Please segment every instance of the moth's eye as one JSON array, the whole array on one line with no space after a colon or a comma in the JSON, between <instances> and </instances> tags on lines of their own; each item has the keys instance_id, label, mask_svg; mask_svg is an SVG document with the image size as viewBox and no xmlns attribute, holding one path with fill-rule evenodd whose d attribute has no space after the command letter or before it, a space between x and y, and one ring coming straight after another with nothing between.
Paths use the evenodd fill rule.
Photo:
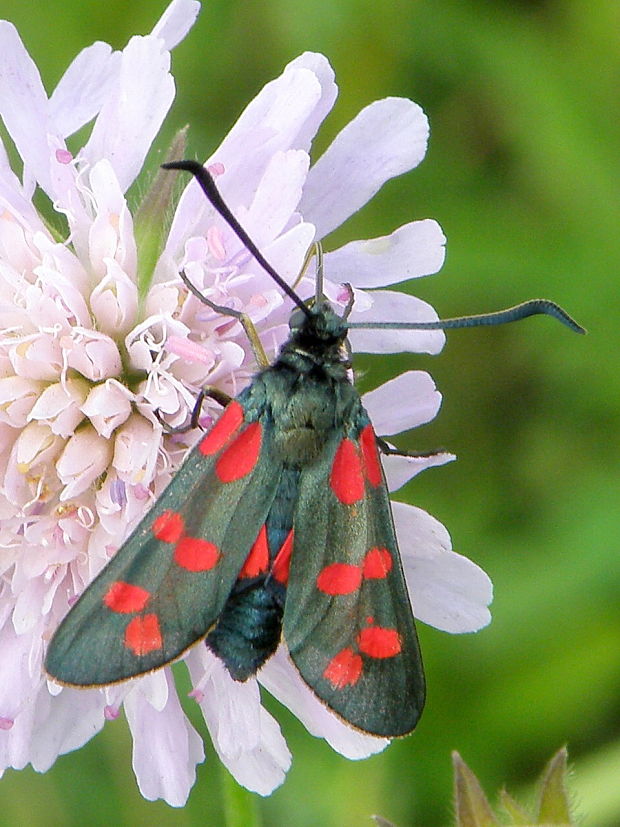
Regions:
<instances>
[{"instance_id":1,"label":"moth's eye","mask_svg":"<svg viewBox=\"0 0 620 827\"><path fill-rule=\"evenodd\" d=\"M296 309L291 315L289 319L289 328L291 331L298 330L302 327L306 318L306 314L300 309Z\"/></svg>"}]
</instances>

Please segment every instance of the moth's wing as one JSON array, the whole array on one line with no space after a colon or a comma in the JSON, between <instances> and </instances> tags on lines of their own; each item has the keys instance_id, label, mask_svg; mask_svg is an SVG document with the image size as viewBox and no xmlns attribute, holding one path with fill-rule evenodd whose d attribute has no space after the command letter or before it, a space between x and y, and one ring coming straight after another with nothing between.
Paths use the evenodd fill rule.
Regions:
<instances>
[{"instance_id":1,"label":"moth's wing","mask_svg":"<svg viewBox=\"0 0 620 827\"><path fill-rule=\"evenodd\" d=\"M346 438L341 430L333 433L318 462L302 471L299 484L299 497L294 520L294 539L284 616L284 634L292 659L304 680L326 705L355 727L372 734L391 737L407 734L415 727L425 700L425 682L412 611L398 551L388 494L372 427L364 418L356 432Z\"/></svg>"},{"instance_id":2,"label":"moth's wing","mask_svg":"<svg viewBox=\"0 0 620 827\"><path fill-rule=\"evenodd\" d=\"M219 615L272 504L278 484L280 469L272 454L272 424L263 409L257 421L248 422L244 406L237 400L230 403L212 430L196 446L156 504L63 620L49 645L45 666L48 673L63 684L86 686L109 684L157 668L172 660L206 634Z\"/></svg>"}]
</instances>

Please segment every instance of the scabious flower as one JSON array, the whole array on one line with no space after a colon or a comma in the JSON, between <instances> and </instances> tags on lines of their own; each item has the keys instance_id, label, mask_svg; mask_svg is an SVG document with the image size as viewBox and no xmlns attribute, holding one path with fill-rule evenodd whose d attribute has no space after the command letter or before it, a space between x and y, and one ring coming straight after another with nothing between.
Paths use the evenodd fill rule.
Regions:
<instances>
[{"instance_id":1,"label":"scabious flower","mask_svg":"<svg viewBox=\"0 0 620 827\"><path fill-rule=\"evenodd\" d=\"M204 755L202 740L183 713L170 668L104 690L62 688L47 678L41 668L46 644L71 604L111 557L175 473L199 432L173 436L162 429L160 417L173 426L188 422L197 391L207 383L234 395L248 383L255 367L254 356L238 321L215 314L190 294L178 276L181 269L210 300L244 311L253 321L269 356L285 341L290 305L192 183L185 189L154 265L144 251L148 233L125 199L174 97L169 51L187 34L198 12L198 2L174 0L149 36L132 38L121 53L100 42L80 52L48 99L35 67L10 22L0 22L0 113L24 165L20 182L0 145L0 652L0 767L48 769L59 754L79 748L123 707L135 742L133 764L142 795L183 805ZM311 242L324 237L372 197L385 181L418 165L425 152L429 126L421 109L410 101L392 97L369 105L342 131L322 157L310 167L310 143L337 97L333 73L324 56L307 53L292 62L247 108L208 163L228 204L275 268L293 283ZM284 643L255 679L237 684L205 646L197 645L185 657L193 689L217 752L235 778L249 789L266 795L282 782L291 758L276 721L260 704L259 682L292 710L312 734L323 738L346 757L361 758L383 749L388 741L357 733L330 713L302 682L287 658ZM354 242L325 255L326 293L336 304L345 305L350 283L356 293L353 320L435 319L433 309L413 296L375 288L438 271L443 261L443 234L434 220L412 221L383 238ZM491 584L479 567L452 551L446 529L422 510L396 502L394 515L413 605L418 619L450 632L474 631L487 623ZM378 433L388 436L429 421L437 412L441 398L428 374L411 370L364 397ZM438 353L444 341L441 331L356 331L350 335L354 349L377 353L404 351ZM386 469L392 490L425 468L453 459L446 454L428 458L387 457ZM32 203L37 188L48 196L63 233L52 232ZM79 150L68 150L67 138L93 120L91 134ZM206 424L218 415L215 404L207 402L203 415Z\"/></svg>"}]
</instances>

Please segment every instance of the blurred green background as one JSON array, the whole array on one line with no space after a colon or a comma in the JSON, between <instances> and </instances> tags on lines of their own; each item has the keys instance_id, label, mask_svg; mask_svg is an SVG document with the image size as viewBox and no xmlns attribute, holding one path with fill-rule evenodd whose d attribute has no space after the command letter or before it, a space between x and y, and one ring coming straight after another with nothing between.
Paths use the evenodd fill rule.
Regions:
<instances>
[{"instance_id":1,"label":"blurred green background","mask_svg":"<svg viewBox=\"0 0 620 827\"><path fill-rule=\"evenodd\" d=\"M478 562L495 581L494 622L479 634L457 638L429 628L420 629L429 686L428 704L416 733L365 763L348 762L308 735L286 711L267 701L282 724L295 758L285 785L258 805L265 825L348 827L370 824L368 814L379 813L402 827L448 825L452 817L450 751L457 748L491 794L504 783L512 792L525 792L551 753L566 742L575 771L571 787L584 825L620 825L620 561L618 535L618 433L620 377L617 367L620 254L619 146L620 6L615 0L399 0L384 5L369 1L213 0L204 4L199 23L172 56L179 95L157 146L162 149L179 126L190 123L190 154L203 158L215 148L247 102L296 55L308 49L326 53L335 69L341 95L316 144L317 153L368 102L389 95L407 96L422 104L431 121L429 154L417 171L391 182L326 245L383 234L412 218L436 217L448 237L448 257L441 274L411 285L411 291L431 302L443 316L486 311L539 295L558 301L590 330L587 338L578 337L545 318L497 329L452 332L441 356L365 357L366 388L407 367L429 369L445 397L437 421L400 440L404 449L452 449L460 461L420 476L405 491L406 496L445 522L458 550ZM221 770L211 749L185 810L142 801L134 784L126 724L120 719L81 751L61 758L49 774L7 771L0 788L0 824L59 825L219 825L222 821ZM77 50L99 38L121 48L132 34L148 32L167 0L67 0L47 3L1 0L0 15L15 22L50 91Z\"/></svg>"}]
</instances>

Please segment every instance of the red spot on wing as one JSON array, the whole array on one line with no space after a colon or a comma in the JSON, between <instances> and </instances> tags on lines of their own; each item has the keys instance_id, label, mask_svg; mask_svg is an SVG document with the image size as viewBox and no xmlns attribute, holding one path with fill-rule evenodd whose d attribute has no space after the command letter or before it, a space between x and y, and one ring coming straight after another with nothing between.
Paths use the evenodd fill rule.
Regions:
<instances>
[{"instance_id":1,"label":"red spot on wing","mask_svg":"<svg viewBox=\"0 0 620 827\"><path fill-rule=\"evenodd\" d=\"M351 505L364 497L364 480L361 461L357 447L352 440L346 438L341 441L335 454L330 475L330 485L335 495L340 502L346 505Z\"/></svg>"},{"instance_id":2,"label":"red spot on wing","mask_svg":"<svg viewBox=\"0 0 620 827\"><path fill-rule=\"evenodd\" d=\"M272 567L272 576L278 582L284 585L288 583L290 564L293 546L294 530L291 529L277 554Z\"/></svg>"},{"instance_id":3,"label":"red spot on wing","mask_svg":"<svg viewBox=\"0 0 620 827\"><path fill-rule=\"evenodd\" d=\"M239 578L248 578L255 577L267 571L269 563L269 552L266 525L263 525L249 553L239 574Z\"/></svg>"},{"instance_id":4,"label":"red spot on wing","mask_svg":"<svg viewBox=\"0 0 620 827\"><path fill-rule=\"evenodd\" d=\"M174 551L174 559L177 564L188 571L193 572L207 571L215 567L220 557L220 551L216 545L201 538L183 537L177 544Z\"/></svg>"},{"instance_id":5,"label":"red spot on wing","mask_svg":"<svg viewBox=\"0 0 620 827\"><path fill-rule=\"evenodd\" d=\"M360 567L354 565L342 563L335 563L324 567L317 577L317 588L327 594L334 595L350 594L355 591L360 587L362 579L362 571Z\"/></svg>"},{"instance_id":6,"label":"red spot on wing","mask_svg":"<svg viewBox=\"0 0 620 827\"><path fill-rule=\"evenodd\" d=\"M345 648L332 658L323 673L323 677L327 679L332 685L334 689L341 689L347 686L354 685L359 679L361 675L363 667L362 657L350 648Z\"/></svg>"},{"instance_id":7,"label":"red spot on wing","mask_svg":"<svg viewBox=\"0 0 620 827\"><path fill-rule=\"evenodd\" d=\"M367 552L364 558L363 565L363 574L364 578L373 579L381 579L386 577L392 569L393 563L392 556L387 548L375 547Z\"/></svg>"},{"instance_id":8,"label":"red spot on wing","mask_svg":"<svg viewBox=\"0 0 620 827\"><path fill-rule=\"evenodd\" d=\"M124 638L124 645L129 649L137 656L142 656L151 652L159 650L163 648L163 642L158 618L156 614L148 614L133 618L126 627Z\"/></svg>"},{"instance_id":9,"label":"red spot on wing","mask_svg":"<svg viewBox=\"0 0 620 827\"><path fill-rule=\"evenodd\" d=\"M184 532L184 522L181 514L170 510L166 510L157 517L153 522L151 530L156 539L170 543L175 543L180 539Z\"/></svg>"},{"instance_id":10,"label":"red spot on wing","mask_svg":"<svg viewBox=\"0 0 620 827\"><path fill-rule=\"evenodd\" d=\"M366 478L373 487L379 486L383 480L382 470L377 449L375 434L372 425L365 426L360 435L360 442L364 465L364 470Z\"/></svg>"},{"instance_id":11,"label":"red spot on wing","mask_svg":"<svg viewBox=\"0 0 620 827\"><path fill-rule=\"evenodd\" d=\"M242 406L237 401L233 400L228 405L221 416L212 428L201 441L199 451L206 456L210 456L218 452L229 440L234 433L238 430L242 423L244 418L244 412Z\"/></svg>"},{"instance_id":12,"label":"red spot on wing","mask_svg":"<svg viewBox=\"0 0 620 827\"><path fill-rule=\"evenodd\" d=\"M360 651L369 656L375 658L387 658L392 657L400 653L402 649L402 644L400 636L396 629L377 626L371 626L360 631L357 641Z\"/></svg>"},{"instance_id":13,"label":"red spot on wing","mask_svg":"<svg viewBox=\"0 0 620 827\"><path fill-rule=\"evenodd\" d=\"M259 458L262 441L262 427L259 422L254 422L244 429L224 451L215 464L216 473L221 482L227 483L241 479L253 470Z\"/></svg>"},{"instance_id":14,"label":"red spot on wing","mask_svg":"<svg viewBox=\"0 0 620 827\"><path fill-rule=\"evenodd\" d=\"M149 591L138 586L121 581L116 581L109 588L103 598L104 604L112 611L119 613L132 613L142 611L151 596Z\"/></svg>"}]
</instances>

